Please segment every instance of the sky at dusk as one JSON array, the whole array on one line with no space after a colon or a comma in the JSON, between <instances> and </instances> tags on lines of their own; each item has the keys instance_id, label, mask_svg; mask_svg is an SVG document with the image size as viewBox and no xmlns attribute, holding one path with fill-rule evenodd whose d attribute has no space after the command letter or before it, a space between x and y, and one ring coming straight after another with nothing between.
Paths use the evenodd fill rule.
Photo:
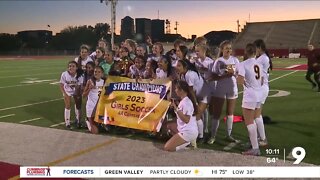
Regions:
<instances>
[{"instance_id":1,"label":"sky at dusk","mask_svg":"<svg viewBox=\"0 0 320 180\"><path fill-rule=\"evenodd\" d=\"M320 1L212 1L195 1L190 0L186 1L171 1L167 0L159 1L154 0L150 1L145 0L137 1L134 0L130 1L119 0L117 7L117 18L116 33L119 34L121 19L127 15L133 18L144 18L157 19L159 10L159 19L168 19L172 22L171 27L171 33L175 32L173 29L175 20L179 22L178 28L178 32L185 37L191 37L192 34L199 36L203 35L213 30L228 30L237 31L237 26L236 21L239 20L242 27L247 22L255 22L285 20L308 19L315 19L320 18ZM106 22L110 24L110 7L100 3L100 0L66 1L61 0L25 1L8 1L0 0L0 33L10 33L14 34L23 30L37 30L41 29L50 30L57 33L69 25L75 26L84 25L94 25L100 22ZM48 23L51 27L47 27Z\"/></svg>"}]
</instances>

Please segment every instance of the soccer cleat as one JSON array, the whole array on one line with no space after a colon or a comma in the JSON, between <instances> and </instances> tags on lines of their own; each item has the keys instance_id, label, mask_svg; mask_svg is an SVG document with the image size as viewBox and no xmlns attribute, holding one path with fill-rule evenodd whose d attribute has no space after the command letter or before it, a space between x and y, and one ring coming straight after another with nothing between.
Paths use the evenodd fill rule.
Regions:
<instances>
[{"instance_id":1,"label":"soccer cleat","mask_svg":"<svg viewBox=\"0 0 320 180\"><path fill-rule=\"evenodd\" d=\"M263 147L268 145L267 139L263 139L265 140L259 140L258 143L260 147Z\"/></svg>"},{"instance_id":2,"label":"soccer cleat","mask_svg":"<svg viewBox=\"0 0 320 180\"><path fill-rule=\"evenodd\" d=\"M193 149L197 149L197 144L196 140L193 140L191 143L191 145Z\"/></svg>"},{"instance_id":3,"label":"soccer cleat","mask_svg":"<svg viewBox=\"0 0 320 180\"><path fill-rule=\"evenodd\" d=\"M234 138L230 135L231 136L226 136L225 140L226 138L226 141L233 142L237 143L240 142L240 141Z\"/></svg>"},{"instance_id":4,"label":"soccer cleat","mask_svg":"<svg viewBox=\"0 0 320 180\"><path fill-rule=\"evenodd\" d=\"M315 89L317 85L314 83L312 85L312 89Z\"/></svg>"},{"instance_id":5,"label":"soccer cleat","mask_svg":"<svg viewBox=\"0 0 320 180\"><path fill-rule=\"evenodd\" d=\"M211 136L207 142L207 144L211 145L214 144L215 140L216 140L214 136L212 138Z\"/></svg>"},{"instance_id":6,"label":"soccer cleat","mask_svg":"<svg viewBox=\"0 0 320 180\"><path fill-rule=\"evenodd\" d=\"M72 127L69 125L67 125L66 128L70 130L72 130Z\"/></svg>"},{"instance_id":7,"label":"soccer cleat","mask_svg":"<svg viewBox=\"0 0 320 180\"><path fill-rule=\"evenodd\" d=\"M83 125L79 122L78 121L76 125L79 130L82 126Z\"/></svg>"},{"instance_id":8,"label":"soccer cleat","mask_svg":"<svg viewBox=\"0 0 320 180\"><path fill-rule=\"evenodd\" d=\"M256 156L260 156L261 154L259 149L250 149L244 152L242 152L243 155Z\"/></svg>"},{"instance_id":9,"label":"soccer cleat","mask_svg":"<svg viewBox=\"0 0 320 180\"><path fill-rule=\"evenodd\" d=\"M199 144L203 144L205 141L203 137L201 138L199 138L195 141Z\"/></svg>"}]
</instances>

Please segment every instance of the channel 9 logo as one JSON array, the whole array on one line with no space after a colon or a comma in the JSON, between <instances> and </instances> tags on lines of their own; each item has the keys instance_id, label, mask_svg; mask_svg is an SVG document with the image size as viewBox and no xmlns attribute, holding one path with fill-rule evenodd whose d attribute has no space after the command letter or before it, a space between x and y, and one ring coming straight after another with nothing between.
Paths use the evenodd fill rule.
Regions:
<instances>
[{"instance_id":1,"label":"channel 9 logo","mask_svg":"<svg viewBox=\"0 0 320 180\"><path fill-rule=\"evenodd\" d=\"M296 159L294 163L292 164L300 164L303 159L305 158L306 154L306 152L304 148L300 147L297 147L293 148L292 152L292 156Z\"/></svg>"}]
</instances>

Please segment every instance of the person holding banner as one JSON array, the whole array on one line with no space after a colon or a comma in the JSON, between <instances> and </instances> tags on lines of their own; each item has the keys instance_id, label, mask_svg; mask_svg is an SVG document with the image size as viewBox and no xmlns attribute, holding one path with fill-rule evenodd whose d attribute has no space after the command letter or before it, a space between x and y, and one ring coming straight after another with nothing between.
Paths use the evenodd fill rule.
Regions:
<instances>
[{"instance_id":1,"label":"person holding banner","mask_svg":"<svg viewBox=\"0 0 320 180\"><path fill-rule=\"evenodd\" d=\"M177 127L178 133L177 133L167 141L164 147L164 150L169 151L176 151L184 149L192 142L196 140L198 135L198 130L195 116L194 115L194 111L196 106L196 102L192 101L191 93L189 87L189 85L184 81L178 81L175 87L175 91L177 95L181 98L181 100L178 106L174 100L172 100L172 105L176 114L177 118Z\"/></svg>"},{"instance_id":2,"label":"person holding banner","mask_svg":"<svg viewBox=\"0 0 320 180\"><path fill-rule=\"evenodd\" d=\"M128 77L133 79L136 78L136 79L143 78L143 74L145 71L145 60L144 56L138 55L137 55L134 60L135 64L131 65L129 69L128 75L127 75Z\"/></svg>"},{"instance_id":3,"label":"person holding banner","mask_svg":"<svg viewBox=\"0 0 320 180\"><path fill-rule=\"evenodd\" d=\"M103 72L104 72L101 66L96 66L94 70L94 76L90 79L88 81L86 85L83 93L82 96L85 97L87 96L86 110L86 114L87 118L86 123L88 128L91 133L96 134L98 133L98 128L95 126L94 121L94 108L95 108L101 92L104 84L104 80L102 78L104 74Z\"/></svg>"}]
</instances>

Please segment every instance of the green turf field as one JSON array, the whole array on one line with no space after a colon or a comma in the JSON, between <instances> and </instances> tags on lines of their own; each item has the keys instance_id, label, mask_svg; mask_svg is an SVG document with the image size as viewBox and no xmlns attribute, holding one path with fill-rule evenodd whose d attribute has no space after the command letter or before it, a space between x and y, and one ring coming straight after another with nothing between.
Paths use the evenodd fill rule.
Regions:
<instances>
[{"instance_id":1,"label":"green turf field","mask_svg":"<svg viewBox=\"0 0 320 180\"><path fill-rule=\"evenodd\" d=\"M63 116L64 106L58 84L54 83L59 81L61 73L66 70L67 62L73 58L65 58L45 60L0 60L0 65L1 69L0 74L0 121L4 122L21 123L21 121L31 121L22 123L25 124L45 127L56 126L52 128L64 129L64 124L56 125L64 122ZM304 78L305 71L272 71L270 77L270 95L276 94L278 90L289 91L290 95L282 97L269 97L264 108L264 115L271 117L273 124L266 124L266 131L269 143L269 148L275 148L279 149L281 156L278 156L283 159L284 148L287 157L293 147L300 146L305 148L307 154L303 162L320 165L320 146L319 142L320 134L320 104L319 102L320 94L311 89L311 85L306 82ZM221 122L216 144L212 145L200 145L200 147L224 151L224 147L229 144L223 140L225 133L225 124ZM295 64L306 64L306 59L274 59L274 67L286 67ZM246 126L242 123L236 123L234 126L233 136L245 142L248 141ZM241 94L240 94L236 110L235 115L241 115ZM242 146L238 145L229 150L233 152L239 153L244 150ZM145 140L153 140L143 135L140 134L129 137ZM265 150L262 150L263 155L266 155ZM74 117L73 108L71 115ZM83 105L83 115L85 108ZM84 129L76 131L86 131Z\"/></svg>"}]
</instances>

